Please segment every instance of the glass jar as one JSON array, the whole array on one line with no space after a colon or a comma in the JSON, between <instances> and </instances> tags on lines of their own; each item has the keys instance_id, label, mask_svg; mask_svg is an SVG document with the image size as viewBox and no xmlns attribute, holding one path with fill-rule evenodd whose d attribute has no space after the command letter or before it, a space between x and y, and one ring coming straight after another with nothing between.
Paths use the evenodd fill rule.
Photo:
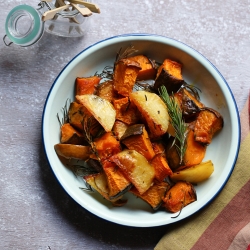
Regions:
<instances>
[{"instance_id":1,"label":"glass jar","mask_svg":"<svg viewBox=\"0 0 250 250\"><path fill-rule=\"evenodd\" d=\"M84 35L88 26L88 18L79 13L80 12L72 7L65 10L57 12L55 16L50 20L42 21L42 15L47 11L57 8L57 1L48 2L43 1L38 4L38 8L36 9L28 5L20 5L15 7L11 10L7 16L5 24L5 28L6 34L3 39L6 46L8 46L13 43L24 47L29 46L39 41L45 31L52 34L65 37L80 37ZM7 43L7 37L11 41Z\"/></svg>"}]
</instances>

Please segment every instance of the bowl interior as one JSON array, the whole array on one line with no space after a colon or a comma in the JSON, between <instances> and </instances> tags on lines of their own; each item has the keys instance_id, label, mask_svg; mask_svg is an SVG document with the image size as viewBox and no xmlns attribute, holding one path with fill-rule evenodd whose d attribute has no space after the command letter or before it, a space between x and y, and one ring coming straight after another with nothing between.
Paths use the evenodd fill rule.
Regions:
<instances>
[{"instance_id":1,"label":"bowl interior","mask_svg":"<svg viewBox=\"0 0 250 250\"><path fill-rule=\"evenodd\" d=\"M173 223L189 216L202 208L215 197L225 184L232 172L238 154L240 139L240 128L238 112L233 96L225 80L214 66L205 58L196 51L184 44L169 38L152 35L124 35L107 39L87 48L70 61L57 77L48 95L44 109L42 129L44 146L47 157L53 171L58 180L69 195L84 208L96 215L102 218L119 224L140 227L146 227L163 225ZM113 66L117 52L122 48L128 47L131 43L138 50L138 54L144 54L158 62L162 62L166 57L178 61L183 65L183 76L186 82L194 85L201 89L201 101L207 106L215 109L220 112L224 119L224 127L222 131L216 135L212 142L208 147L205 160L211 159L215 167L215 171L209 180L196 186L197 196L197 201L184 208L177 218L172 218L173 214L168 213L164 211L154 211L144 202L127 193L128 203L123 207L111 207L113 206L96 193L90 193L82 191L79 187L85 187L84 182L81 178L76 178L73 173L66 168L58 158L54 150L54 145L59 143L60 129L60 125L57 118L65 104L67 99L74 100L74 86L75 78L79 76L90 76L97 72L101 72L105 66Z\"/></svg>"}]
</instances>

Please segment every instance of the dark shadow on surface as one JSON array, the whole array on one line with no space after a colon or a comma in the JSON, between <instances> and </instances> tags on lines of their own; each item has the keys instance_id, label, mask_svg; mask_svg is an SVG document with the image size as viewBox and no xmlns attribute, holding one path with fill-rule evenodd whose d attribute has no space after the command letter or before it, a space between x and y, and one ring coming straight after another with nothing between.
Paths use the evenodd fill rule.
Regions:
<instances>
[{"instance_id":1,"label":"dark shadow on surface","mask_svg":"<svg viewBox=\"0 0 250 250\"><path fill-rule=\"evenodd\" d=\"M40 155L39 162L43 187L46 192L53 202L62 217L67 220L70 224L74 226L76 230L82 232L83 236L87 234L89 238L94 238L98 242L104 242L108 245L116 246L117 248L138 249L153 249L164 234L167 228L166 226L147 228L140 228L124 226L113 223L102 219L92 214L83 208L72 199L64 190L54 175L49 165L41 142L39 157Z\"/></svg>"}]
</instances>

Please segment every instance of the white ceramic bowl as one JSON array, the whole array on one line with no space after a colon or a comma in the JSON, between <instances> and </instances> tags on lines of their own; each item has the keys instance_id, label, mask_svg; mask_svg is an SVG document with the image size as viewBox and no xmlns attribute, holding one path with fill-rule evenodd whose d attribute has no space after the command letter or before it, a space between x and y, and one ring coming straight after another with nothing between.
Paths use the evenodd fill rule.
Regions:
<instances>
[{"instance_id":1,"label":"white ceramic bowl","mask_svg":"<svg viewBox=\"0 0 250 250\"><path fill-rule=\"evenodd\" d=\"M43 114L42 127L43 142L47 158L54 173L59 182L68 194L78 203L84 208L96 215L104 219L118 224L139 227L151 227L169 224L183 219L193 214L201 209L209 203L222 189L226 183L232 172L237 159L240 141L240 123L236 103L228 85L225 80L216 68L202 55L190 47L173 39L155 35L143 34L127 34L106 39L95 44L85 49L71 60L68 64L61 72L55 80L49 92L45 105ZM114 207L97 193L90 193L82 191L79 187L85 187L84 182L81 178L76 178L72 172L62 165L55 152L54 145L59 143L60 127L57 117L67 98L74 100L74 84L76 76L91 76L97 71L101 72L105 66L113 65L116 55L121 47L126 48L132 43L141 53L161 62L166 58L177 60L183 65L183 75L186 82L193 83L202 90L201 99L206 105L219 111L222 115L224 119L224 128L213 140L209 146L204 160L211 159L216 169L210 179L201 184L196 186L197 196L197 201L185 207L177 218L172 218L173 214L163 211L152 211L149 205L129 194L128 203L123 207Z\"/></svg>"}]
</instances>

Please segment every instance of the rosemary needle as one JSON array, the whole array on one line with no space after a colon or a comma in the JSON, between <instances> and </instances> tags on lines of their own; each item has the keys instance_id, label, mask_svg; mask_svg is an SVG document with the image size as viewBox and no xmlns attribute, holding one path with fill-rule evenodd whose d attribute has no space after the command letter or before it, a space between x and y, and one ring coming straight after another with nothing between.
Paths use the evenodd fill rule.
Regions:
<instances>
[{"instance_id":1,"label":"rosemary needle","mask_svg":"<svg viewBox=\"0 0 250 250\"><path fill-rule=\"evenodd\" d=\"M175 131L175 139L178 141L175 141L175 145L180 158L180 163L184 162L183 161L183 158L186 150L186 146L187 126L183 119L181 110L174 98L175 97L170 97L165 86L161 86L159 90L159 93L162 99L166 105L167 107L170 118L170 121Z\"/></svg>"}]
</instances>

